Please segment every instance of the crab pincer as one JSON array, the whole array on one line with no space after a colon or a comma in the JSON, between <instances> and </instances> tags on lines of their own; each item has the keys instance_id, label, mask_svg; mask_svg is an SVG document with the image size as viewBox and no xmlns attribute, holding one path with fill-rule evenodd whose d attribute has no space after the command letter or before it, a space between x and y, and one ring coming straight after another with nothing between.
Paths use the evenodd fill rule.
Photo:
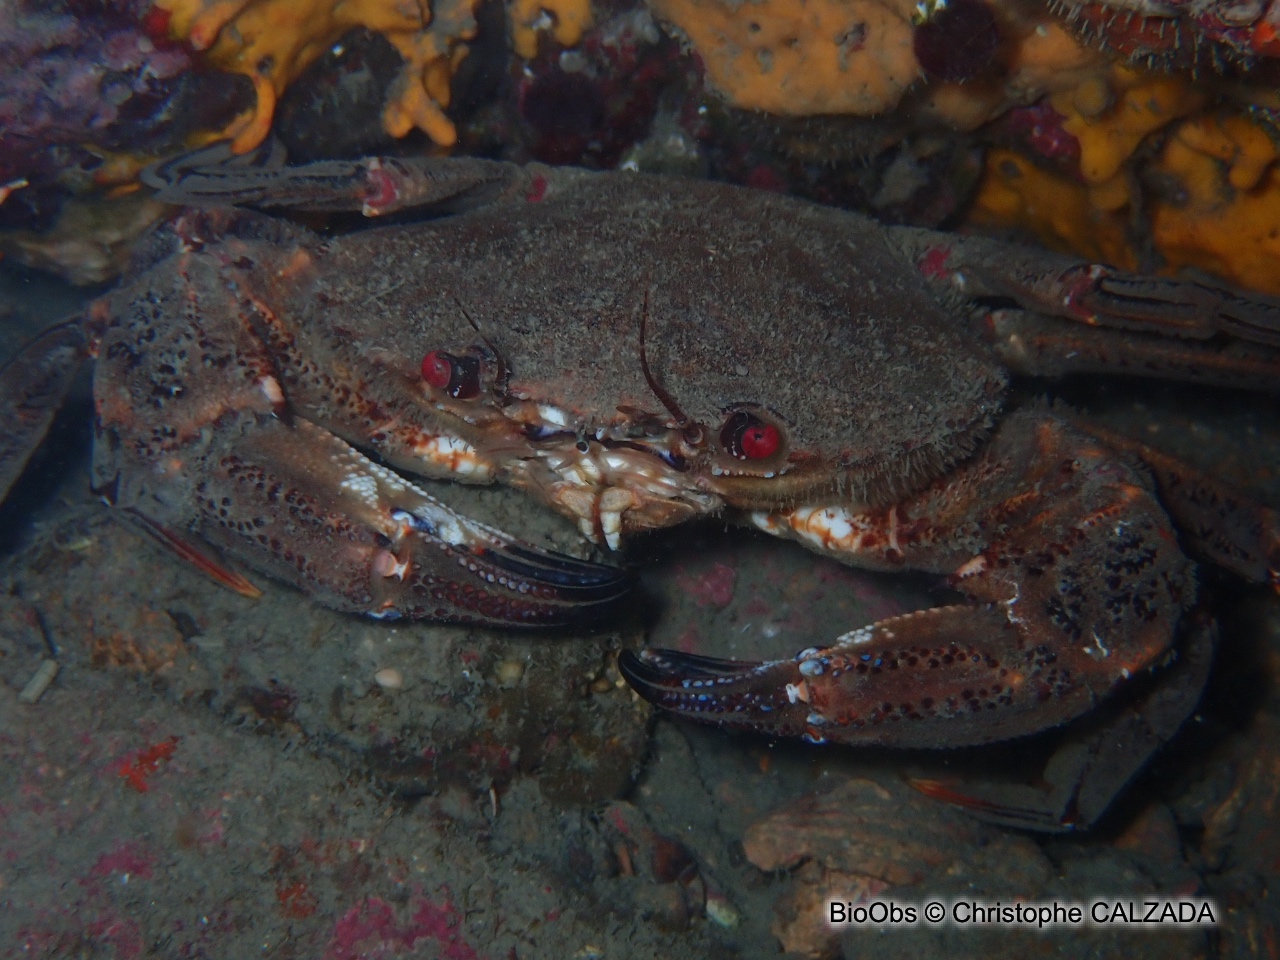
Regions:
<instances>
[{"instance_id":1,"label":"crab pincer","mask_svg":"<svg viewBox=\"0 0 1280 960\"><path fill-rule=\"evenodd\" d=\"M298 416L289 421L256 418L234 433L234 444L217 442L200 453L194 500L198 513L192 529L203 541L250 562L255 568L303 590L329 607L386 619L409 619L477 623L504 626L549 626L590 619L610 609L630 588L626 571L542 549L457 513L406 477L376 463L328 431ZM135 480L116 484L115 495L133 504L146 495Z\"/></svg>"},{"instance_id":2,"label":"crab pincer","mask_svg":"<svg viewBox=\"0 0 1280 960\"><path fill-rule=\"evenodd\" d=\"M387 619L405 618L512 626L552 626L592 619L611 609L631 585L626 571L541 549L451 510L410 478L366 456L331 429L307 417L310 412L277 378L278 366L227 305L213 301L188 314L188 325L157 326L150 314L108 302L34 340L0 371L0 408L9 412L0 441L0 500L42 439L85 357L97 356L94 487L121 515L185 562L245 597L260 597L260 589L223 559L223 555L296 587L332 608ZM176 271L146 274L139 282L139 300L156 310L171 299L194 299L189 281L211 267L194 257Z\"/></svg>"},{"instance_id":3,"label":"crab pincer","mask_svg":"<svg viewBox=\"0 0 1280 960\"><path fill-rule=\"evenodd\" d=\"M845 634L829 647L803 649L794 658L760 663L724 660L667 650L624 651L619 662L621 673L644 698L676 713L723 726L779 736L796 736L817 744L831 739L909 747L935 746L940 735L931 718L945 723L983 711L988 705L1011 706L1017 680L984 641L1002 628L1000 615L989 607L954 606L924 610L880 622ZM974 738L1000 740L1019 732L1005 719L996 723L966 724Z\"/></svg>"},{"instance_id":4,"label":"crab pincer","mask_svg":"<svg viewBox=\"0 0 1280 960\"><path fill-rule=\"evenodd\" d=\"M661 649L622 654L620 672L645 699L682 716L731 728L822 742L913 748L968 746L1007 740L1078 720L1140 676L1164 674L1177 659L1176 626L1196 596L1192 566L1179 549L1169 517L1141 476L1067 419L1044 412L1022 411L1006 419L985 451L951 476L892 506L857 513L839 508L794 508L753 515L756 525L873 567L907 566L941 575L966 601L879 621L786 659L760 663L718 660ZM1021 799L1007 811L998 795L983 794L982 812L991 820L1057 830L1096 819L1116 790L1139 769L1159 739L1126 731L1121 749L1111 763L1064 776L1062 790L1036 805ZM1188 682L1178 707L1163 711L1174 718L1161 727L1166 738L1193 706L1200 687ZM945 794L959 804L976 794L962 786ZM1092 798L1078 821L1072 804L1078 795ZM1036 451L1029 464L1020 463L1014 451ZM969 524L953 525L952 516L969 517Z\"/></svg>"},{"instance_id":5,"label":"crab pincer","mask_svg":"<svg viewBox=\"0 0 1280 960\"><path fill-rule=\"evenodd\" d=\"M214 149L151 171L164 199L193 205L146 244L131 280L93 306L85 328L95 356L95 486L173 538L190 536L333 607L367 614L508 624L556 623L607 608L627 587L624 573L541 552L451 512L411 478L509 484L558 511L596 542L617 550L629 536L709 516L743 523L866 570L919 572L943 579L963 602L866 626L790 660L738 664L660 650L622 656L621 670L643 696L692 718L768 732L844 742L941 748L992 742L1080 723L1131 697L1146 676L1167 683L1187 649L1185 626L1196 604L1194 554L1258 582L1275 582L1280 565L1280 514L1130 439L1110 436L1062 408L1014 401L1009 372L1045 377L1081 372L1155 376L1274 393L1280 378L1280 301L1198 280L1142 277L985 239L880 225L852 213L709 182L427 156L287 165L276 150L233 158ZM1132 723L1122 766L1033 815L1040 826L1090 819L1193 706L1205 672L1188 670L1159 728ZM10 368L36 389L0 397L22 413L20 430L0 431L0 476L20 462L47 422L45 397L80 353L74 337L46 359ZM414 213L378 228L332 236L227 204L278 212Z\"/></svg>"}]
</instances>

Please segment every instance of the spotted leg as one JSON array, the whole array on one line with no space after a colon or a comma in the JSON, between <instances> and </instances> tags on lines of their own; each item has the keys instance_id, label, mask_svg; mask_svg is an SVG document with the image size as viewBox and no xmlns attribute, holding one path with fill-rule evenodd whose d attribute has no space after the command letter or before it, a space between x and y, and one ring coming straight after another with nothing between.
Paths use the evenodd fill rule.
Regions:
<instances>
[{"instance_id":1,"label":"spotted leg","mask_svg":"<svg viewBox=\"0 0 1280 960\"><path fill-rule=\"evenodd\" d=\"M642 696L683 716L733 727L847 743L913 747L961 746L1002 740L1054 727L1087 712L1133 676L1164 662L1181 615L1195 597L1191 565L1179 550L1170 521L1138 473L1061 417L1026 410L1007 418L986 448L970 462L916 496L880 510L857 514L844 508L804 509L756 516L757 524L867 568L909 568L945 574L968 602L893 618L853 631L828 647L807 649L792 659L759 664L720 661L665 650L624 655L619 666Z\"/></svg>"},{"instance_id":2,"label":"spotted leg","mask_svg":"<svg viewBox=\"0 0 1280 960\"><path fill-rule=\"evenodd\" d=\"M1174 736L1199 703L1211 669L1216 638L1216 625L1206 617L1194 617L1170 663L1135 685L1133 692L1065 731L1062 742L1049 758L1037 783L1029 784L961 779L912 779L912 785L928 796L965 808L980 819L1003 825L1049 832L1065 832L1092 825L1104 815L1112 800L1138 775L1154 753Z\"/></svg>"},{"instance_id":3,"label":"spotted leg","mask_svg":"<svg viewBox=\"0 0 1280 960\"><path fill-rule=\"evenodd\" d=\"M1268 583L1280 591L1280 512L1255 502L1247 493L1174 457L1132 438L1085 420L1079 427L1117 452L1124 452L1141 461L1153 477L1163 504L1177 524L1184 546L1195 555L1231 571L1252 582Z\"/></svg>"},{"instance_id":4,"label":"spotted leg","mask_svg":"<svg viewBox=\"0 0 1280 960\"><path fill-rule=\"evenodd\" d=\"M226 144L219 144L152 166L142 173L144 182L156 190L156 199L170 204L201 207L237 205L266 209L323 212L358 211L371 218L413 208L429 213L457 212L501 199L542 199L550 184L580 176L582 172L562 171L536 164L526 167L474 158L412 157L322 161L289 167L282 146L270 139L253 152L236 156Z\"/></svg>"},{"instance_id":5,"label":"spotted leg","mask_svg":"<svg viewBox=\"0 0 1280 960\"><path fill-rule=\"evenodd\" d=\"M976 331L1011 369L1031 375L1052 376L1083 372L1122 374L1212 384L1274 393L1280 383L1280 299L1215 283L1125 272L1030 248L979 237L963 237L910 228L892 228L889 236L939 294L958 306L973 305Z\"/></svg>"}]
</instances>

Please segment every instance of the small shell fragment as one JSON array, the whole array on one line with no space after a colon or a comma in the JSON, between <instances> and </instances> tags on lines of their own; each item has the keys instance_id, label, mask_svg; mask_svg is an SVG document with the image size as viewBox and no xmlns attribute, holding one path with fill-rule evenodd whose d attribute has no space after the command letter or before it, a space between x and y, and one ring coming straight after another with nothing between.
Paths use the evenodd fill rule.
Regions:
<instances>
[{"instance_id":1,"label":"small shell fragment","mask_svg":"<svg viewBox=\"0 0 1280 960\"><path fill-rule=\"evenodd\" d=\"M374 676L375 682L384 689L389 690L398 690L402 688L404 684L404 679L402 673L398 670L394 668L384 668L377 671Z\"/></svg>"},{"instance_id":2,"label":"small shell fragment","mask_svg":"<svg viewBox=\"0 0 1280 960\"><path fill-rule=\"evenodd\" d=\"M45 658L19 695L19 700L24 703L34 704L41 698L58 674L60 667L57 661Z\"/></svg>"},{"instance_id":3,"label":"small shell fragment","mask_svg":"<svg viewBox=\"0 0 1280 960\"><path fill-rule=\"evenodd\" d=\"M704 907L707 918L726 930L733 930L740 924L740 918L738 913L723 895L709 890Z\"/></svg>"},{"instance_id":4,"label":"small shell fragment","mask_svg":"<svg viewBox=\"0 0 1280 960\"><path fill-rule=\"evenodd\" d=\"M525 669L524 663L519 660L509 659L500 662L496 668L496 680L499 686L506 688L515 686L520 680Z\"/></svg>"}]
</instances>

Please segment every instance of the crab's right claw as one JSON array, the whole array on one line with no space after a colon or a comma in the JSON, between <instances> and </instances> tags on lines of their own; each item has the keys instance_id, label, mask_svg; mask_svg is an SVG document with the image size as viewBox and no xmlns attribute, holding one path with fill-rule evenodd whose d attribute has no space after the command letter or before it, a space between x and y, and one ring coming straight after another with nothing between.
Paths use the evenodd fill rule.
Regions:
<instances>
[{"instance_id":1,"label":"crab's right claw","mask_svg":"<svg viewBox=\"0 0 1280 960\"><path fill-rule=\"evenodd\" d=\"M395 510L392 517L403 525L403 534L372 555L375 601L369 612L381 616L484 622L504 626L549 626L598 620L628 592L632 581L624 570L547 551L465 518L434 501L420 504L413 510Z\"/></svg>"},{"instance_id":2,"label":"crab's right claw","mask_svg":"<svg viewBox=\"0 0 1280 960\"><path fill-rule=\"evenodd\" d=\"M4 499L22 472L31 455L40 445L72 384L86 352L86 339L78 322L72 321L50 329L28 345L0 371L0 502Z\"/></svg>"},{"instance_id":3,"label":"crab's right claw","mask_svg":"<svg viewBox=\"0 0 1280 960\"><path fill-rule=\"evenodd\" d=\"M191 532L259 571L293 584L327 606L381 618L447 621L504 626L552 626L598 619L628 592L631 580L626 571L546 551L458 513L410 481L375 463L330 432L296 416L289 425L276 418L252 418L228 435L226 445L199 475L201 516ZM149 503L134 487L140 472L130 470L120 492L123 507Z\"/></svg>"}]
</instances>

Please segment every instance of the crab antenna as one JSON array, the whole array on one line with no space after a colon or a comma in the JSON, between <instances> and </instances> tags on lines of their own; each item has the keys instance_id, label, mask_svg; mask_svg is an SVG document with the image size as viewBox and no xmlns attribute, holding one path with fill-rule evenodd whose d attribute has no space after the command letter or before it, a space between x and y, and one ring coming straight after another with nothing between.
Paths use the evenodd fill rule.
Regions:
<instances>
[{"instance_id":1,"label":"crab antenna","mask_svg":"<svg viewBox=\"0 0 1280 960\"><path fill-rule=\"evenodd\" d=\"M679 406L672 395L656 381L652 374L647 360L646 343L646 332L649 297L649 289L645 287L639 333L639 351L641 367L648 386L668 411L677 420L679 427L689 424L689 419Z\"/></svg>"},{"instance_id":2,"label":"crab antenna","mask_svg":"<svg viewBox=\"0 0 1280 960\"><path fill-rule=\"evenodd\" d=\"M503 354L496 345L484 332L463 306L459 298L455 295L454 300L460 311L496 358L498 367L493 389L496 396L504 402L508 399L508 390L510 375L510 368Z\"/></svg>"}]
</instances>

